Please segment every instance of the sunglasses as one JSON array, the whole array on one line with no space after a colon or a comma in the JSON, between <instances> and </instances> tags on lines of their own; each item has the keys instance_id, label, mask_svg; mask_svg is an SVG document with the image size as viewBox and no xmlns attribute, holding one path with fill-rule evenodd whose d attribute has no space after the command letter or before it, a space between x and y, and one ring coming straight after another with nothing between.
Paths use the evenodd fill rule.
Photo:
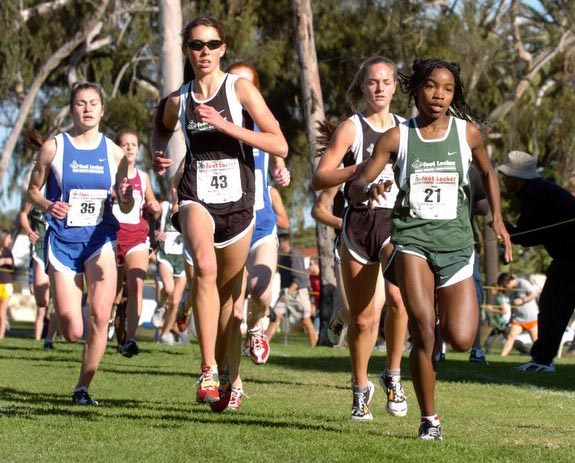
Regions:
<instances>
[{"instance_id":1,"label":"sunglasses","mask_svg":"<svg viewBox=\"0 0 575 463\"><path fill-rule=\"evenodd\" d=\"M190 40L186 42L186 46L190 49L194 51L200 51L207 46L209 50L214 50L220 48L223 44L223 40L210 40L206 42L199 40Z\"/></svg>"}]
</instances>

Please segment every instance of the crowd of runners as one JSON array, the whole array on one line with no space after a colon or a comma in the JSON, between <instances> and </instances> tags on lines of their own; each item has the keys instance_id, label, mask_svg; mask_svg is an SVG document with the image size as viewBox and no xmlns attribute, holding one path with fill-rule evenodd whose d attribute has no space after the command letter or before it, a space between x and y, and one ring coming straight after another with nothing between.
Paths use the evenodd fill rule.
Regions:
<instances>
[{"instance_id":1,"label":"crowd of runners","mask_svg":"<svg viewBox=\"0 0 575 463\"><path fill-rule=\"evenodd\" d=\"M149 176L135 166L140 148L138 133L122 129L112 141L99 130L104 110L104 94L95 82L76 85L69 96L73 127L41 143L31 176L21 222L34 244L34 291L39 309L46 313L52 299L61 334L68 342L85 339L79 378L73 393L74 404L98 406L88 390L110 338L116 335L118 352L128 358L139 354L136 332L142 311L144 281L151 256L155 260L162 289L153 322L159 331L158 341L168 344L185 335L192 318L201 356L196 398L216 412L239 410L244 392L239 366L244 348L240 329L248 296L246 350L254 363L266 363L271 351L262 320L272 304L271 287L278 259L277 208L271 181L285 189L291 181L285 162L289 147L279 125L260 92L258 74L251 64L239 61L224 71L221 66L227 47L222 25L211 17L198 17L185 26L181 35L187 70L182 86L159 103L155 118L151 146L154 171L166 185L171 197L161 202L155 197ZM336 338L344 324L348 325L347 340L351 362L351 420L372 421L370 406L376 386L368 379L368 363L378 336L379 319L385 304L386 367L379 380L386 397L386 410L393 416L406 416L408 406L401 379L401 361L408 332L410 339L409 367L421 417L418 437L425 440L442 440L441 427L435 404L437 345L439 338L457 351L469 351L476 337L480 311L474 278L476 251L472 227L470 165L476 168L489 205L492 227L506 263L512 260L511 239L502 216L498 176L487 155L477 118L465 100L459 65L439 59L415 59L410 72L400 74L394 62L379 55L363 61L348 88L347 99L354 114L329 131L317 145L321 157L312 177L312 188L322 191L314 206L314 218L337 229L335 266L344 308L331 322L330 331ZM407 119L389 109L399 85L417 109L417 116ZM185 140L186 155L178 167L166 153L171 137L181 129ZM285 286L280 305L296 299L301 286L290 281ZM510 157L508 164L517 171L501 170L504 175L520 175L523 167ZM49 349L56 329L54 320L46 340ZM343 198L344 207L331 206L336 197ZM87 319L81 315L84 303L90 308ZM0 285L0 305L6 289ZM156 245L151 253L150 236Z\"/></svg>"}]
</instances>

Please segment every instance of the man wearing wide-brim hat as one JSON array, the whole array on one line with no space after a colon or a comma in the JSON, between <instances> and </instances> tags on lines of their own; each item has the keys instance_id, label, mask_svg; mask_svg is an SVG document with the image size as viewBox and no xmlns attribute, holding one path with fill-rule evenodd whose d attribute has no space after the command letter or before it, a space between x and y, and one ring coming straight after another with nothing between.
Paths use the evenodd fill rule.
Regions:
<instances>
[{"instance_id":1,"label":"man wearing wide-brim hat","mask_svg":"<svg viewBox=\"0 0 575 463\"><path fill-rule=\"evenodd\" d=\"M502 175L506 190L518 198L520 215L515 226L506 224L513 243L527 247L539 245L543 245L553 260L546 272L546 282L540 295L538 325L539 336L531 350L532 360L526 364L514 368L514 371L556 372L553 361L559 349L562 337L575 308L575 273L573 269L575 260L575 197L568 191L553 183L542 178L537 167L536 157L522 151L511 151L505 160L497 169Z\"/></svg>"}]
</instances>

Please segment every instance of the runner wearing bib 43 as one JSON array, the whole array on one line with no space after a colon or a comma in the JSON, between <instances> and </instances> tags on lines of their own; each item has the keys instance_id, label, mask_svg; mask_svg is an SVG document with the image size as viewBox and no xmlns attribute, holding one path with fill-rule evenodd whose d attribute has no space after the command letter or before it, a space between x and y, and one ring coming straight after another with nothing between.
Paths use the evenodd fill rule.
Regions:
<instances>
[{"instance_id":1,"label":"runner wearing bib 43","mask_svg":"<svg viewBox=\"0 0 575 463\"><path fill-rule=\"evenodd\" d=\"M254 218L254 167L252 147L283 157L287 156L287 144L278 124L257 88L250 81L225 73L221 68L221 60L227 49L223 28L219 22L209 17L198 17L186 25L182 32L182 49L186 58L186 67L194 72L184 75L184 84L163 101L157 113L152 141L154 170L162 175L174 163L164 155L168 142L180 125L185 138L186 150L183 168L177 172L175 183L180 204L179 219L185 248L192 259L194 269L191 304L199 336L202 372L199 380L196 398L198 402L214 403L220 401L219 374L224 372L228 345L232 326L233 304L239 299L243 276L243 269L248 253ZM246 124L243 116L244 110L261 130L257 132ZM229 397L230 388L226 388L223 395Z\"/></svg>"}]
</instances>

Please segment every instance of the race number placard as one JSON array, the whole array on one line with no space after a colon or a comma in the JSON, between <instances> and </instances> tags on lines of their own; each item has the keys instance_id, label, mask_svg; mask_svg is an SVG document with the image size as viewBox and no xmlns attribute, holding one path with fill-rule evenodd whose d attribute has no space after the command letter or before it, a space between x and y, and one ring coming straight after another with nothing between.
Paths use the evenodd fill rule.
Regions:
<instances>
[{"instance_id":1,"label":"race number placard","mask_svg":"<svg viewBox=\"0 0 575 463\"><path fill-rule=\"evenodd\" d=\"M240 171L238 159L225 159L223 160L212 160L198 161L197 166L197 188L198 198L208 204L219 204L237 201L242 198L242 192Z\"/></svg>"},{"instance_id":2,"label":"race number placard","mask_svg":"<svg viewBox=\"0 0 575 463\"><path fill-rule=\"evenodd\" d=\"M183 251L183 237L179 232L169 231L165 233L164 250L166 254L175 255L182 255Z\"/></svg>"},{"instance_id":3,"label":"race number placard","mask_svg":"<svg viewBox=\"0 0 575 463\"><path fill-rule=\"evenodd\" d=\"M93 226L98 225L102 220L104 209L104 204L108 196L108 191L99 189L71 189L68 202L71 205L67 215L67 225L70 227Z\"/></svg>"},{"instance_id":4,"label":"race number placard","mask_svg":"<svg viewBox=\"0 0 575 463\"><path fill-rule=\"evenodd\" d=\"M387 164L383 171L379 175L376 179L374 183L379 183L383 184L387 183L389 185L386 189L386 196L379 195L377 203L374 204L376 208L382 208L393 209L398 193L398 188L395 183L394 174L390 164Z\"/></svg>"},{"instance_id":5,"label":"race number placard","mask_svg":"<svg viewBox=\"0 0 575 463\"><path fill-rule=\"evenodd\" d=\"M423 172L410 174L410 192L409 196L410 206L413 216L423 219L440 220L448 220L455 219L457 215L458 194L459 182L459 174L455 172L444 173L440 172Z\"/></svg>"}]
</instances>

